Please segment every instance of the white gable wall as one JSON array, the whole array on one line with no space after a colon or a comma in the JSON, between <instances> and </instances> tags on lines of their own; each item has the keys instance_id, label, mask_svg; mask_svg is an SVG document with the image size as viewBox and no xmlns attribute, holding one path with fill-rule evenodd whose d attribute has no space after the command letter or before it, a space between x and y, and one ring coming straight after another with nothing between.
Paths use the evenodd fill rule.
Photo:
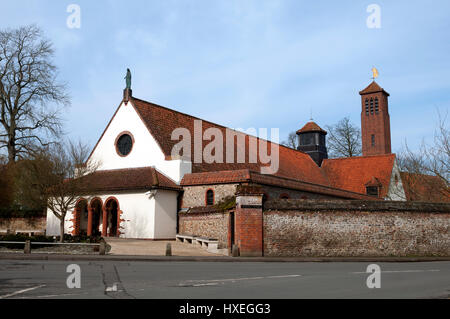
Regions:
<instances>
[{"instance_id":1,"label":"white gable wall","mask_svg":"<svg viewBox=\"0 0 450 319\"><path fill-rule=\"evenodd\" d=\"M385 199L387 200L396 201L406 201L406 195L404 190L400 173L400 170L397 163L397 158L396 160L395 158L393 167L390 181L389 190Z\"/></svg>"},{"instance_id":2,"label":"white gable wall","mask_svg":"<svg viewBox=\"0 0 450 319\"><path fill-rule=\"evenodd\" d=\"M133 168L146 167L153 166L176 182L179 183L184 175L191 172L191 163L179 160L166 161L165 156L158 144L147 128L130 102L126 105L123 101L115 116L99 142L90 159L100 164L98 170L107 170ZM117 154L115 143L118 136L124 132L130 132L134 138L134 144L131 152L127 157L122 157Z\"/></svg>"}]
</instances>

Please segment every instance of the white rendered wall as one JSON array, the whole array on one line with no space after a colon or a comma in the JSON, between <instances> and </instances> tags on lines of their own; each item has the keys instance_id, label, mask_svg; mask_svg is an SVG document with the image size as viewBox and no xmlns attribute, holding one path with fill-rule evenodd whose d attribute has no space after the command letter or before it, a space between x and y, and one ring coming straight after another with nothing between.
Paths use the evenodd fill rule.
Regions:
<instances>
[{"instance_id":1,"label":"white rendered wall","mask_svg":"<svg viewBox=\"0 0 450 319\"><path fill-rule=\"evenodd\" d=\"M156 198L155 205L156 205L155 212L155 239L175 239L176 235L177 217L177 202L178 192L172 192L159 190L158 191L155 197Z\"/></svg>"},{"instance_id":2,"label":"white rendered wall","mask_svg":"<svg viewBox=\"0 0 450 319\"><path fill-rule=\"evenodd\" d=\"M186 161L178 160L166 161L163 152L147 128L130 102L126 105L123 101L115 116L99 142L91 157L92 160L100 164L98 170L107 170L146 167L153 166L179 184L184 174L191 173L191 163ZM119 156L116 151L115 142L117 138L123 132L129 132L133 135L135 143L131 152L128 156L124 157Z\"/></svg>"}]
</instances>

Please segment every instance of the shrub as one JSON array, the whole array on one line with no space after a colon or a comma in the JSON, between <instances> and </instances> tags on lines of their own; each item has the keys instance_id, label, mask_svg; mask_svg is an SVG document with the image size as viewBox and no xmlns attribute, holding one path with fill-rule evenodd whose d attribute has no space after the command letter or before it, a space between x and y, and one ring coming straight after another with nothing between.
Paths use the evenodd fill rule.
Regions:
<instances>
[{"instance_id":1,"label":"shrub","mask_svg":"<svg viewBox=\"0 0 450 319\"><path fill-rule=\"evenodd\" d=\"M30 236L23 234L7 234L9 235L4 235L0 236L0 241L23 242L29 240L32 242L52 242L54 241L52 237L43 236L43 235L34 236ZM25 245L21 244L6 244L1 246L10 249L23 249ZM39 248L44 246L42 246L32 245L34 246L31 248Z\"/></svg>"}]
</instances>

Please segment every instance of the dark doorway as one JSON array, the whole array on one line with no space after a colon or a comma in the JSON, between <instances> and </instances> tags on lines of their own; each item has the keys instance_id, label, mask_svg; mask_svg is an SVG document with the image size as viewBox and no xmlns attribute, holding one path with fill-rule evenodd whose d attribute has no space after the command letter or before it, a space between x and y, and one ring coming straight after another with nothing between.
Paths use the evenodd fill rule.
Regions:
<instances>
[{"instance_id":1,"label":"dark doorway","mask_svg":"<svg viewBox=\"0 0 450 319\"><path fill-rule=\"evenodd\" d=\"M114 199L110 200L106 203L107 215L107 232L110 238L111 237L117 237L118 235L118 230L117 226L118 222L118 203Z\"/></svg>"},{"instance_id":2,"label":"dark doorway","mask_svg":"<svg viewBox=\"0 0 450 319\"><path fill-rule=\"evenodd\" d=\"M235 216L234 212L232 212L229 214L230 222L229 220L230 226L230 247L228 248L232 249L234 244L235 244Z\"/></svg>"},{"instance_id":3,"label":"dark doorway","mask_svg":"<svg viewBox=\"0 0 450 319\"><path fill-rule=\"evenodd\" d=\"M99 199L95 199L91 204L93 217L92 215L92 236L101 236L101 231L100 227L102 215L102 204L100 200Z\"/></svg>"}]
</instances>

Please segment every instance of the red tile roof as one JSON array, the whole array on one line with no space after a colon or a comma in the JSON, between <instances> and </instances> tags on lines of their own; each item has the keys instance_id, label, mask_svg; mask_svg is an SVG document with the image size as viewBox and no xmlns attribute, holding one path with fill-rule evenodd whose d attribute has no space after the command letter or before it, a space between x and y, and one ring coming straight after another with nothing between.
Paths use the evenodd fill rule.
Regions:
<instances>
[{"instance_id":1,"label":"red tile roof","mask_svg":"<svg viewBox=\"0 0 450 319\"><path fill-rule=\"evenodd\" d=\"M133 97L131 101L141 118L158 143L166 157L170 159L172 148L180 141L175 141L171 140L172 132L177 128L187 128L191 134L192 145L191 146L191 159L194 159L194 120L199 120L201 119L186 114L151 103ZM279 145L279 158L280 162L279 169L277 176L282 176L322 185L329 185L326 177L310 156L304 153L281 145ZM249 142L250 136L240 132L235 131L240 136L245 135L245 145L246 163L214 163L210 164L204 163L193 163L192 172L194 173L249 169L255 171L260 171L260 167L268 166L260 162L256 163L249 163ZM222 131L223 136L226 136L226 127L207 121L202 120L202 133L209 128L216 128ZM236 162L238 148L235 144L233 156ZM225 154L226 152L226 143L224 137L223 148ZM209 144L209 141L203 141L203 147ZM268 150L272 143L268 142Z\"/></svg>"},{"instance_id":2,"label":"red tile roof","mask_svg":"<svg viewBox=\"0 0 450 319\"><path fill-rule=\"evenodd\" d=\"M360 95L369 94L374 93L383 92L389 96L389 93L387 92L382 88L374 81L368 86L364 90L360 91Z\"/></svg>"},{"instance_id":3,"label":"red tile roof","mask_svg":"<svg viewBox=\"0 0 450 319\"><path fill-rule=\"evenodd\" d=\"M180 184L183 186L209 185L231 183L253 183L263 185L268 185L297 190L333 196L347 199L376 200L372 197L349 191L334 188L316 184L309 183L294 179L271 175L266 175L249 170L237 170L235 171L222 171L203 173L186 174Z\"/></svg>"},{"instance_id":4,"label":"red tile roof","mask_svg":"<svg viewBox=\"0 0 450 319\"><path fill-rule=\"evenodd\" d=\"M441 179L436 176L425 175L421 174L417 174L402 172L401 175L403 185L405 192L406 197L408 201L435 202L450 202L450 190Z\"/></svg>"},{"instance_id":5,"label":"red tile roof","mask_svg":"<svg viewBox=\"0 0 450 319\"><path fill-rule=\"evenodd\" d=\"M183 189L169 178L152 167L144 167L142 168L135 168L111 170L105 170L97 171L89 175L80 178L79 180L86 185L86 189L89 191L104 191L127 190L147 190L155 188L181 191Z\"/></svg>"},{"instance_id":6,"label":"red tile roof","mask_svg":"<svg viewBox=\"0 0 450 319\"><path fill-rule=\"evenodd\" d=\"M395 159L395 154L388 154L388 155L356 157L337 159L327 159L323 161L322 168L327 175L331 185L333 187L364 194L366 194L365 186L374 181L374 178L380 182L382 186L380 194L380 197L384 198L388 193L392 171Z\"/></svg>"},{"instance_id":7,"label":"red tile roof","mask_svg":"<svg viewBox=\"0 0 450 319\"><path fill-rule=\"evenodd\" d=\"M314 122L308 122L303 128L297 131L297 134L301 133L314 132L322 132L326 134L327 134L327 132L321 128Z\"/></svg>"},{"instance_id":8,"label":"red tile roof","mask_svg":"<svg viewBox=\"0 0 450 319\"><path fill-rule=\"evenodd\" d=\"M395 155L353 158L332 160L325 160L321 168L305 153L278 144L279 148L279 169L275 176L283 177L301 182L337 188L362 194L366 193L365 184L376 178L383 184L382 195L384 196L387 190L394 161ZM179 142L171 139L172 132L177 128L186 128L192 135L190 159L194 159L194 121L201 119L168 108L135 98L131 98L129 105L133 106L144 123L161 148L167 159L171 159L172 148ZM268 166L260 162L256 163L249 163L249 142L251 138L255 138L240 132L234 131L238 136L245 136L245 163L192 163L192 177L196 173L206 173L212 180L219 181L223 179L224 184L229 180L247 179L246 175L248 171L260 172L261 167ZM209 128L216 128L220 130L225 138L227 128L208 121L202 120L202 134ZM120 187L122 183L121 178L115 178L116 184L110 182L111 188ZM306 125L305 129L322 129L316 124L312 122ZM239 146L235 145L233 155L236 161ZM378 90L376 82L369 90ZM231 171L234 172L223 175L222 171ZM204 148L210 141L203 141ZM226 142L224 141L223 148L226 153ZM146 182L136 183L147 186ZM272 142L267 142L269 150ZM233 176L229 174L237 174L240 176ZM170 187L175 187L173 182Z\"/></svg>"}]
</instances>

